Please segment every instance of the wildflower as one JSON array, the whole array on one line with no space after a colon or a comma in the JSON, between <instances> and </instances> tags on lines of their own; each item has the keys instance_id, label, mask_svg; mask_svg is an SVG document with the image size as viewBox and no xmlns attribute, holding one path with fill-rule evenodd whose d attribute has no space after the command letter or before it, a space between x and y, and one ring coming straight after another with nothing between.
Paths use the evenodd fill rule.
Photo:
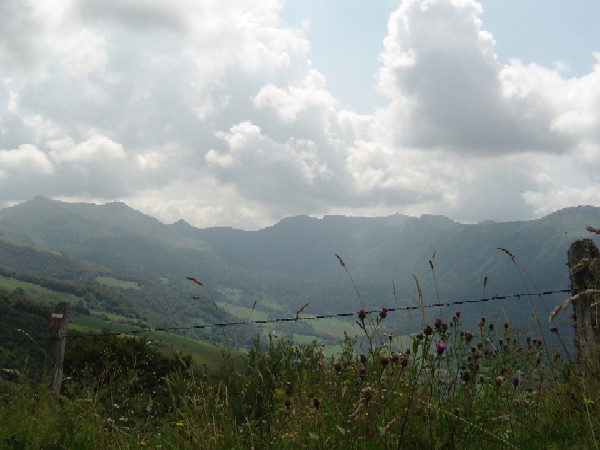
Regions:
<instances>
[{"instance_id":1,"label":"wildflower","mask_svg":"<svg viewBox=\"0 0 600 450\"><path fill-rule=\"evenodd\" d=\"M502 386L504 384L505 378L502 376L497 376L495 380L495 385L498 387Z\"/></svg>"},{"instance_id":2,"label":"wildflower","mask_svg":"<svg viewBox=\"0 0 600 450\"><path fill-rule=\"evenodd\" d=\"M464 337L466 341L466 342L470 342L473 338L474 336L472 332L468 331L464 334Z\"/></svg>"},{"instance_id":3,"label":"wildflower","mask_svg":"<svg viewBox=\"0 0 600 450\"><path fill-rule=\"evenodd\" d=\"M380 363L384 368L390 363L389 358L382 356L380 359Z\"/></svg>"},{"instance_id":4,"label":"wildflower","mask_svg":"<svg viewBox=\"0 0 600 450\"><path fill-rule=\"evenodd\" d=\"M480 319L479 327L483 327L483 324L484 325L486 321L486 317L482 316Z\"/></svg>"},{"instance_id":5,"label":"wildflower","mask_svg":"<svg viewBox=\"0 0 600 450\"><path fill-rule=\"evenodd\" d=\"M365 309L362 309L358 311L358 317L360 320L364 320L365 319L367 314Z\"/></svg>"},{"instance_id":6,"label":"wildflower","mask_svg":"<svg viewBox=\"0 0 600 450\"><path fill-rule=\"evenodd\" d=\"M409 360L407 356L403 356L400 363L402 368L407 367Z\"/></svg>"},{"instance_id":7,"label":"wildflower","mask_svg":"<svg viewBox=\"0 0 600 450\"><path fill-rule=\"evenodd\" d=\"M511 377L511 381L514 387L516 387L518 386L520 382L520 378L518 374L517 376L516 374Z\"/></svg>"},{"instance_id":8,"label":"wildflower","mask_svg":"<svg viewBox=\"0 0 600 450\"><path fill-rule=\"evenodd\" d=\"M556 335L558 332L558 327L554 325L550 328L551 333L555 333Z\"/></svg>"},{"instance_id":9,"label":"wildflower","mask_svg":"<svg viewBox=\"0 0 600 450\"><path fill-rule=\"evenodd\" d=\"M437 351L438 355L439 355L443 354L447 347L445 342L443 341L439 341L437 345Z\"/></svg>"},{"instance_id":10,"label":"wildflower","mask_svg":"<svg viewBox=\"0 0 600 450\"><path fill-rule=\"evenodd\" d=\"M388 309L384 307L380 310L379 315L379 317L382 319L386 318L388 311Z\"/></svg>"},{"instance_id":11,"label":"wildflower","mask_svg":"<svg viewBox=\"0 0 600 450\"><path fill-rule=\"evenodd\" d=\"M433 328L432 330L431 326L427 325L423 331L423 333L427 336L429 336L433 334Z\"/></svg>"},{"instance_id":12,"label":"wildflower","mask_svg":"<svg viewBox=\"0 0 600 450\"><path fill-rule=\"evenodd\" d=\"M184 423L180 421L179 421L175 423L175 426L178 427L183 427L184 425Z\"/></svg>"},{"instance_id":13,"label":"wildflower","mask_svg":"<svg viewBox=\"0 0 600 450\"><path fill-rule=\"evenodd\" d=\"M358 368L359 375L364 376L366 374L367 370L368 369L364 366L362 366Z\"/></svg>"},{"instance_id":14,"label":"wildflower","mask_svg":"<svg viewBox=\"0 0 600 450\"><path fill-rule=\"evenodd\" d=\"M342 368L341 364L338 362L337 361L334 365L334 369L336 372L340 372Z\"/></svg>"},{"instance_id":15,"label":"wildflower","mask_svg":"<svg viewBox=\"0 0 600 450\"><path fill-rule=\"evenodd\" d=\"M463 370L461 373L461 380L465 382L467 382L470 380L471 376L471 374L469 370Z\"/></svg>"},{"instance_id":16,"label":"wildflower","mask_svg":"<svg viewBox=\"0 0 600 450\"><path fill-rule=\"evenodd\" d=\"M488 327L489 330L492 331L494 330L494 324L493 322L489 324Z\"/></svg>"},{"instance_id":17,"label":"wildflower","mask_svg":"<svg viewBox=\"0 0 600 450\"><path fill-rule=\"evenodd\" d=\"M396 352L392 352L391 355L391 359L392 363L398 363L400 361L400 357L399 356Z\"/></svg>"},{"instance_id":18,"label":"wildflower","mask_svg":"<svg viewBox=\"0 0 600 450\"><path fill-rule=\"evenodd\" d=\"M459 319L461 315L461 311L456 311L455 314L455 318L458 319Z\"/></svg>"},{"instance_id":19,"label":"wildflower","mask_svg":"<svg viewBox=\"0 0 600 450\"><path fill-rule=\"evenodd\" d=\"M444 322L442 318L436 318L435 323L434 325L436 329L437 329L441 328L444 323Z\"/></svg>"}]
</instances>

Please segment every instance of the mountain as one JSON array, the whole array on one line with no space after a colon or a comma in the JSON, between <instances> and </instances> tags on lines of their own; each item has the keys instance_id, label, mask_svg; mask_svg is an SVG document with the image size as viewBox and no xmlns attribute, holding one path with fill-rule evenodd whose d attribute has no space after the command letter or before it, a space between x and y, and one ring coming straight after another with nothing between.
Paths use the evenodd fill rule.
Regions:
<instances>
[{"instance_id":1,"label":"mountain","mask_svg":"<svg viewBox=\"0 0 600 450\"><path fill-rule=\"evenodd\" d=\"M398 214L387 217L369 218L326 216L320 219L304 216L285 218L275 225L254 232L222 227L199 229L181 221L168 225L118 202L101 205L65 203L37 197L25 203L0 210L0 269L65 280L85 280L89 283L107 278L134 283L139 289L120 289L124 298L144 307L152 314L177 323L193 323L201 315L207 321L215 321L214 304L191 304L192 296L208 297L231 314L246 318L258 313L263 317L280 317L293 314L305 303L310 304L305 312L310 314L354 311L362 307L400 306L410 304L417 295L416 278L427 304L485 297L567 289L569 285L566 263L568 246L576 239L593 237L584 229L588 225L600 225L600 208L585 206L564 209L537 220L499 223L490 221L474 224L461 224L443 216L425 215L417 218ZM530 316L531 302L490 302L465 309L474 313L501 314L523 320ZM567 298L563 295L534 298L544 318L548 309ZM200 287L188 281L186 276L194 276L205 285ZM346 265L341 268L336 253L342 257ZM10 251L20 253L20 258L10 257Z\"/></svg>"}]
</instances>

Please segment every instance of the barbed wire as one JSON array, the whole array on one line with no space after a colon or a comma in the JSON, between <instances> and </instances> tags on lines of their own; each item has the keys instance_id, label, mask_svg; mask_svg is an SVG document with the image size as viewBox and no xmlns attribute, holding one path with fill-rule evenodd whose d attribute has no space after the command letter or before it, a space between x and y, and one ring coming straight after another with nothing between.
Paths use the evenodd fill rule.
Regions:
<instances>
[{"instance_id":1,"label":"barbed wire","mask_svg":"<svg viewBox=\"0 0 600 450\"><path fill-rule=\"evenodd\" d=\"M103 337L146 334L156 332L170 332L203 329L219 328L248 325L262 325L326 319L352 317L359 314L371 315L380 313L383 309L362 309L358 311L311 315L302 315L298 314L308 305L304 305L295 315L291 317L225 322L206 324L179 326L172 326L136 329L125 331L116 331L108 332L68 334L63 337L70 339L92 337ZM413 305L385 308L387 313L416 310L420 309L439 308L496 301L517 299L529 297L540 297L557 294L572 293L571 289L556 290L532 293L519 293L475 299L441 302L425 305ZM21 330L28 338L0 340L0 343L52 340L61 339L54 337L32 337Z\"/></svg>"}]
</instances>

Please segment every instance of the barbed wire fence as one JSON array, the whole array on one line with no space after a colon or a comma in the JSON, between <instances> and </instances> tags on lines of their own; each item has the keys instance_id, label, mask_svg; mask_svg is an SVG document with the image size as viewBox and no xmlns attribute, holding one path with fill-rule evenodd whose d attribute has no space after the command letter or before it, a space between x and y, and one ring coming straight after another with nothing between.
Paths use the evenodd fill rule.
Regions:
<instances>
[{"instance_id":1,"label":"barbed wire fence","mask_svg":"<svg viewBox=\"0 0 600 450\"><path fill-rule=\"evenodd\" d=\"M193 325L181 325L141 328L119 331L104 331L93 333L84 333L68 334L63 337L70 339L76 339L90 337L131 336L142 335L159 332L172 332L255 325L294 323L302 321L312 321L337 318L349 318L363 314L367 316L380 313L383 308L373 309L364 308L360 310L311 315L302 313L303 309L308 305L304 305L294 316L252 320L244 320ZM410 305L385 308L386 313L407 312L421 309L444 308L463 305L512 300L535 297L543 298L552 295L569 294L573 291L569 288L532 293L516 293L505 295L499 295L482 298L441 302L424 305ZM19 330L25 335L21 338L0 340L0 344L7 343L15 343L31 341L46 341L53 338L47 336L31 336L23 330Z\"/></svg>"}]
</instances>

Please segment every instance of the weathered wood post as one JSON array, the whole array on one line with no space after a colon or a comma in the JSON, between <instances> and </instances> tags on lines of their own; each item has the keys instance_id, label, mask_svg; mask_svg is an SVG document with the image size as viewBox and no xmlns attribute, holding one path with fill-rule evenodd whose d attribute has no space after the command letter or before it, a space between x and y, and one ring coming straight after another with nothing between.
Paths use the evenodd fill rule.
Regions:
<instances>
[{"instance_id":1,"label":"weathered wood post","mask_svg":"<svg viewBox=\"0 0 600 450\"><path fill-rule=\"evenodd\" d=\"M591 239L583 239L572 243L568 252L568 262L572 294L573 320L575 331L575 344L579 359L598 358L600 354L599 308L591 306L599 300L598 291L600 287L600 252Z\"/></svg>"},{"instance_id":2,"label":"weathered wood post","mask_svg":"<svg viewBox=\"0 0 600 450\"><path fill-rule=\"evenodd\" d=\"M62 380L65 343L65 337L67 332L67 328L70 316L70 304L66 302L60 302L54 309L50 319L49 333L46 350L46 358L45 371L46 375L50 380L50 390L57 395L60 391Z\"/></svg>"}]
</instances>

